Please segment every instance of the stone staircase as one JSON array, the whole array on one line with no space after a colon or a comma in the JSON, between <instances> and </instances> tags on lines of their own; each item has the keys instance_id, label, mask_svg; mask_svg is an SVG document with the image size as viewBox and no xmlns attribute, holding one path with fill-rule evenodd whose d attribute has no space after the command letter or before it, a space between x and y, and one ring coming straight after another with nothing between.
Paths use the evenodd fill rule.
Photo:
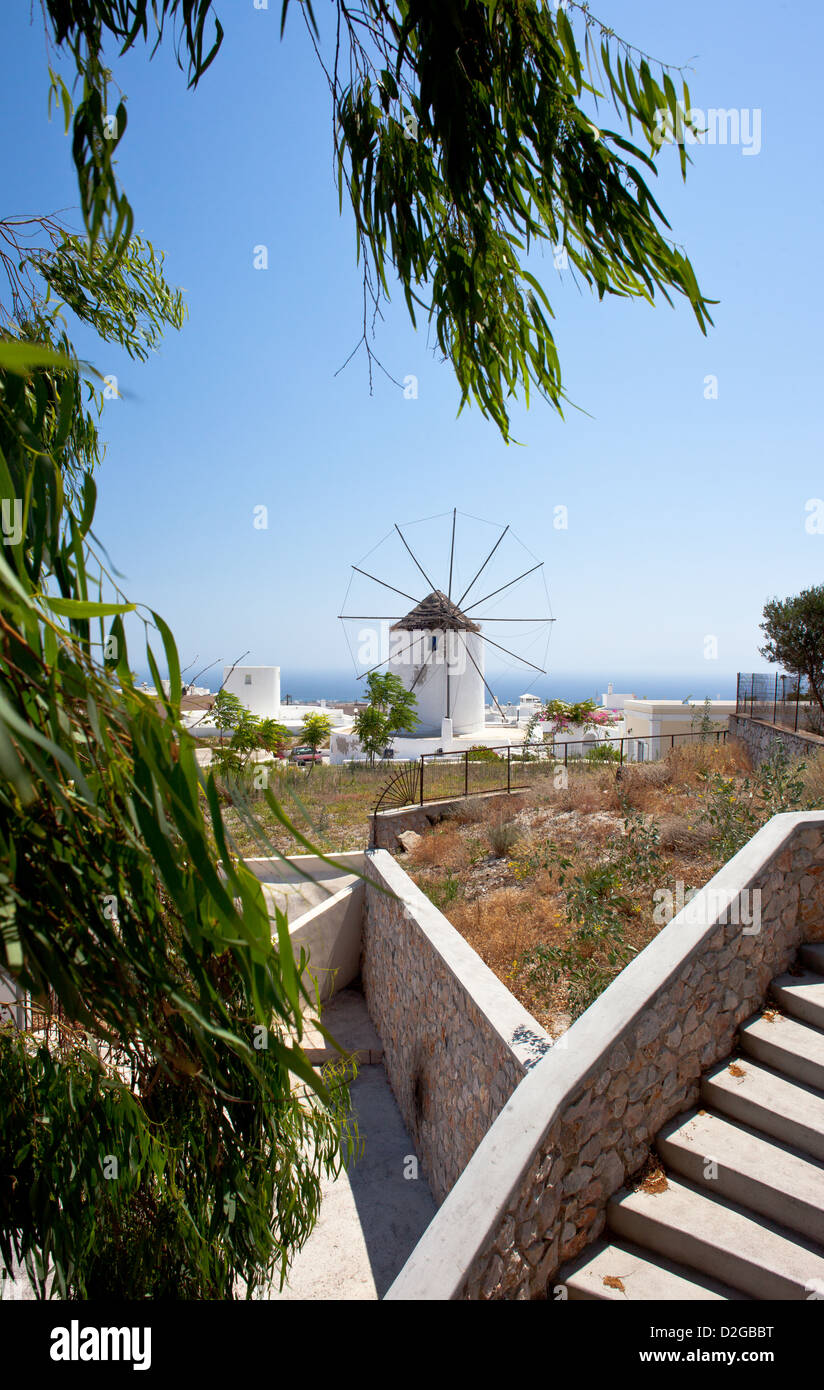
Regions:
<instances>
[{"instance_id":1,"label":"stone staircase","mask_svg":"<svg viewBox=\"0 0 824 1390\"><path fill-rule=\"evenodd\" d=\"M798 969L772 981L773 1005L740 1027L738 1055L712 1069L701 1081L701 1106L675 1118L658 1133L656 1145L660 1166L652 1164L637 1186L623 1189L609 1201L605 1235L561 1271L559 1280L570 1299L645 1300L801 1300L824 1296L824 943L801 946Z\"/></svg>"}]
</instances>

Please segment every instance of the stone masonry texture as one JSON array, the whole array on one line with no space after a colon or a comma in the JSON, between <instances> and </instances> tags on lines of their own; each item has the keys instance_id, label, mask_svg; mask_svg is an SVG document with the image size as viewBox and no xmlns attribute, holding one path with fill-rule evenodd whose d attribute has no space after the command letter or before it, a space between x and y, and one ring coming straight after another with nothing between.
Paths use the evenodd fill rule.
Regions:
<instances>
[{"instance_id":1,"label":"stone masonry texture","mask_svg":"<svg viewBox=\"0 0 824 1390\"><path fill-rule=\"evenodd\" d=\"M414 912L397 898L367 886L363 931L362 984L369 1012L384 1045L384 1062L394 1094L436 1202L442 1202L527 1069L476 1003L467 984L453 972L416 918Z\"/></svg>"},{"instance_id":2,"label":"stone masonry texture","mask_svg":"<svg viewBox=\"0 0 824 1390\"><path fill-rule=\"evenodd\" d=\"M747 715L730 715L728 724L729 734L743 743L748 750L755 766L770 759L778 748L783 748L792 760L803 758L809 759L824 750L824 738L808 732L795 732L773 724L753 719Z\"/></svg>"},{"instance_id":3,"label":"stone masonry texture","mask_svg":"<svg viewBox=\"0 0 824 1390\"><path fill-rule=\"evenodd\" d=\"M772 857L750 887L761 889L761 931L748 936L733 922L711 928L697 953L686 960L679 974L666 983L588 1074L549 1126L525 1176L500 1215L491 1239L479 1250L467 1274L462 1296L468 1299L546 1298L561 1265L576 1255L604 1229L607 1200L644 1164L660 1126L696 1102L701 1072L731 1053L738 1026L762 1006L771 979L786 969L802 941L824 940L824 830L810 827L796 834L790 847Z\"/></svg>"}]
</instances>

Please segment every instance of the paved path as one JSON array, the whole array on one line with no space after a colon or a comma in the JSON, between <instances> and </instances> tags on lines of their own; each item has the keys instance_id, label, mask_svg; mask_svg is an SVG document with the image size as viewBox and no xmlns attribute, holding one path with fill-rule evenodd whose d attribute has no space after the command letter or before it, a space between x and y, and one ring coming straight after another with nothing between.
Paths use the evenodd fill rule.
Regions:
<instances>
[{"instance_id":1,"label":"paved path","mask_svg":"<svg viewBox=\"0 0 824 1390\"><path fill-rule=\"evenodd\" d=\"M425 1177L404 1177L417 1166L414 1146L409 1137L381 1062L362 1065L350 1092L363 1144L363 1155L335 1180L325 1181L318 1222L307 1243L294 1261L285 1289L272 1288L265 1297L276 1300L376 1300L382 1298L437 1211ZM382 1047L368 1016L362 994L349 988L336 997L322 1015L324 1024L343 1046L379 1057Z\"/></svg>"}]
</instances>

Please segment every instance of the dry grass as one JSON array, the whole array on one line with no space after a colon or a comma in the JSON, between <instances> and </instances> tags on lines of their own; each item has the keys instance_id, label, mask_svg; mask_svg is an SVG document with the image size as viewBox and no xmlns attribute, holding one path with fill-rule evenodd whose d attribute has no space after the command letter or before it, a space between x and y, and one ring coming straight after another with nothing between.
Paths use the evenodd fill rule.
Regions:
<instances>
[{"instance_id":1,"label":"dry grass","mask_svg":"<svg viewBox=\"0 0 824 1390\"><path fill-rule=\"evenodd\" d=\"M540 1023L556 1036L568 1025L570 1004L564 982L534 984L522 964L523 955L540 945L564 947L575 934L566 907L571 879L597 871L620 851L627 812L641 815L644 824L658 832L656 880L621 885L628 905L624 940L635 951L641 950L661 929L654 919L654 890L683 883L686 890L703 886L720 865L710 826L700 818L703 777L719 772L742 779L750 769L749 759L736 748L695 745L676 749L659 763L626 766L616 780L616 768L569 766L566 787L556 787L551 772L534 778L528 793L520 797L517 805L479 802L462 824L454 820L424 835L413 856L409 871L474 949Z\"/></svg>"},{"instance_id":2,"label":"dry grass","mask_svg":"<svg viewBox=\"0 0 824 1390\"><path fill-rule=\"evenodd\" d=\"M369 818L380 793L392 774L391 769L353 765L317 765L309 772L293 767L275 766L270 781L270 788L286 814L307 838L325 852L366 849L369 836ZM251 802L253 812L261 822L271 845L280 853L291 854L306 853L305 849L274 816L259 793ZM232 806L226 806L224 815L240 854L259 855L267 852L247 830L240 815Z\"/></svg>"},{"instance_id":3,"label":"dry grass","mask_svg":"<svg viewBox=\"0 0 824 1390\"><path fill-rule=\"evenodd\" d=\"M664 761L668 766L673 786L693 787L699 775L718 772L725 776L743 775L752 771L752 762L744 745L733 741L717 744L713 740L703 744L699 739L688 744L680 745L667 751Z\"/></svg>"},{"instance_id":4,"label":"dry grass","mask_svg":"<svg viewBox=\"0 0 824 1390\"><path fill-rule=\"evenodd\" d=\"M712 828L694 815L691 820L685 815L665 815L657 821L661 849L676 851L688 857L699 856L706 853L712 841Z\"/></svg>"},{"instance_id":5,"label":"dry grass","mask_svg":"<svg viewBox=\"0 0 824 1390\"><path fill-rule=\"evenodd\" d=\"M448 821L436 826L422 837L409 856L410 863L426 867L437 867L448 871L466 868L470 861L470 850L466 839L452 822Z\"/></svg>"},{"instance_id":6,"label":"dry grass","mask_svg":"<svg viewBox=\"0 0 824 1390\"><path fill-rule=\"evenodd\" d=\"M523 837L522 829L515 820L505 819L505 812L500 811L487 827L486 837L492 854L498 858L503 858L511 854Z\"/></svg>"},{"instance_id":7,"label":"dry grass","mask_svg":"<svg viewBox=\"0 0 824 1390\"><path fill-rule=\"evenodd\" d=\"M815 753L803 759L806 765L803 775L805 794L811 808L824 807L824 750Z\"/></svg>"}]
</instances>

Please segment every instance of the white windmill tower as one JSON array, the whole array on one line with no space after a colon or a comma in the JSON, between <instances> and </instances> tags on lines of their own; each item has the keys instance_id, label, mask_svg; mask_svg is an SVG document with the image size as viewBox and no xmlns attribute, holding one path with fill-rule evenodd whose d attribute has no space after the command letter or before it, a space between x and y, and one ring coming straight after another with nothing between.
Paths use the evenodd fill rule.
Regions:
<instances>
[{"instance_id":1,"label":"white windmill tower","mask_svg":"<svg viewBox=\"0 0 824 1390\"><path fill-rule=\"evenodd\" d=\"M485 718L482 632L479 625L470 618L442 591L434 590L391 627L393 651L387 666L417 698L417 736L459 737L483 731Z\"/></svg>"}]
</instances>

